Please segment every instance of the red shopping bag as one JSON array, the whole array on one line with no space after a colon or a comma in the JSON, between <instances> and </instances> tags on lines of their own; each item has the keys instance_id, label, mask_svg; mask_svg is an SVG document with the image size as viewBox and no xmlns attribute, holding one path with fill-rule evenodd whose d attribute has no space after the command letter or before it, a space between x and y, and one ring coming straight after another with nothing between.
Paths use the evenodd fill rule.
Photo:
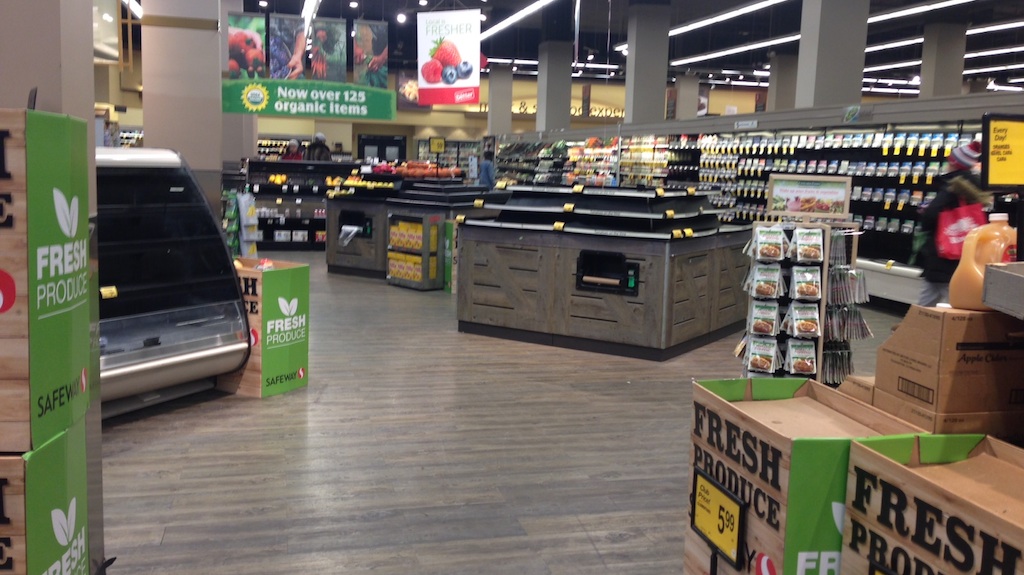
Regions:
<instances>
[{"instance_id":1,"label":"red shopping bag","mask_svg":"<svg viewBox=\"0 0 1024 575\"><path fill-rule=\"evenodd\" d=\"M969 232L979 226L988 222L981 204L968 204L961 200L959 206L943 211L939 213L935 238L938 254L942 259L959 260L961 257L964 240Z\"/></svg>"}]
</instances>

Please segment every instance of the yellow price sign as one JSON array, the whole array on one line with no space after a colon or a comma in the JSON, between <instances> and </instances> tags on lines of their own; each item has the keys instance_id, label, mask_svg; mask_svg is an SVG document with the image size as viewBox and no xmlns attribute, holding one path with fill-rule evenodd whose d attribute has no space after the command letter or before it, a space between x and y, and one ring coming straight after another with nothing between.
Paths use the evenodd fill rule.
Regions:
<instances>
[{"instance_id":1,"label":"yellow price sign","mask_svg":"<svg viewBox=\"0 0 1024 575\"><path fill-rule=\"evenodd\" d=\"M439 154L445 152L446 144L445 138L441 137L429 137L429 147L430 153Z\"/></svg>"},{"instance_id":2,"label":"yellow price sign","mask_svg":"<svg viewBox=\"0 0 1024 575\"><path fill-rule=\"evenodd\" d=\"M1024 116L1016 115L985 115L983 124L986 137L984 141L984 151L987 156L983 155L983 166L982 180L989 186L1019 186L1024 184L1024 161L1020 161L1024 153Z\"/></svg>"},{"instance_id":3,"label":"yellow price sign","mask_svg":"<svg viewBox=\"0 0 1024 575\"><path fill-rule=\"evenodd\" d=\"M714 548L718 550L729 563L738 568L743 560L740 556L740 551L743 546L746 504L733 494L727 491L716 481L700 469L695 469L692 498L692 514L691 523L696 532Z\"/></svg>"}]
</instances>

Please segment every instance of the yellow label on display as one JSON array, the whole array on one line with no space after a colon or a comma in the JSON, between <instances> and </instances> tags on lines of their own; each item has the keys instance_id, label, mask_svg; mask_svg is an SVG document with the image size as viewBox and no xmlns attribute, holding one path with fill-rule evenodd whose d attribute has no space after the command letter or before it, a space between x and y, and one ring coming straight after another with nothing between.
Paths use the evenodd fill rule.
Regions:
<instances>
[{"instance_id":1,"label":"yellow label on display","mask_svg":"<svg viewBox=\"0 0 1024 575\"><path fill-rule=\"evenodd\" d=\"M886 200L884 204L884 210L889 210L891 206L891 200Z\"/></svg>"},{"instance_id":2,"label":"yellow label on display","mask_svg":"<svg viewBox=\"0 0 1024 575\"><path fill-rule=\"evenodd\" d=\"M574 204L572 203L565 203L563 206L563 211L567 213L570 213L574 211Z\"/></svg>"},{"instance_id":3,"label":"yellow label on display","mask_svg":"<svg viewBox=\"0 0 1024 575\"><path fill-rule=\"evenodd\" d=\"M885 265L885 269L887 270L891 270L895 264L895 260L888 260Z\"/></svg>"},{"instance_id":4,"label":"yellow label on display","mask_svg":"<svg viewBox=\"0 0 1024 575\"><path fill-rule=\"evenodd\" d=\"M992 119L988 124L988 161L985 166L987 174L987 183L991 186L1016 186L1024 184L1024 127L1024 121L1018 120L1002 120Z\"/></svg>"},{"instance_id":5,"label":"yellow label on display","mask_svg":"<svg viewBox=\"0 0 1024 575\"><path fill-rule=\"evenodd\" d=\"M553 227L554 231L562 231L565 225L565 222L558 221L553 224Z\"/></svg>"},{"instance_id":6,"label":"yellow label on display","mask_svg":"<svg viewBox=\"0 0 1024 575\"><path fill-rule=\"evenodd\" d=\"M663 187L659 187L655 189L655 195L658 197L662 197L665 195L665 191Z\"/></svg>"},{"instance_id":7,"label":"yellow label on display","mask_svg":"<svg viewBox=\"0 0 1024 575\"><path fill-rule=\"evenodd\" d=\"M585 186L582 184L577 184L573 186L572 191L574 193L582 193L584 190Z\"/></svg>"},{"instance_id":8,"label":"yellow label on display","mask_svg":"<svg viewBox=\"0 0 1024 575\"><path fill-rule=\"evenodd\" d=\"M669 209L671 210L666 210L664 214L666 219L673 219L675 215L675 214L674 210Z\"/></svg>"},{"instance_id":9,"label":"yellow label on display","mask_svg":"<svg viewBox=\"0 0 1024 575\"><path fill-rule=\"evenodd\" d=\"M904 184L906 181L906 174L903 174L899 176L899 182L900 184Z\"/></svg>"},{"instance_id":10,"label":"yellow label on display","mask_svg":"<svg viewBox=\"0 0 1024 575\"><path fill-rule=\"evenodd\" d=\"M496 182L495 187L497 189L502 190L506 189L507 185L507 181L504 180Z\"/></svg>"},{"instance_id":11,"label":"yellow label on display","mask_svg":"<svg viewBox=\"0 0 1024 575\"><path fill-rule=\"evenodd\" d=\"M927 175L926 178L925 183L929 185L932 184L933 178L933 176L931 175Z\"/></svg>"},{"instance_id":12,"label":"yellow label on display","mask_svg":"<svg viewBox=\"0 0 1024 575\"><path fill-rule=\"evenodd\" d=\"M475 199L473 204L475 208L483 208L485 204L485 200L483 199Z\"/></svg>"},{"instance_id":13,"label":"yellow label on display","mask_svg":"<svg viewBox=\"0 0 1024 575\"><path fill-rule=\"evenodd\" d=\"M467 217L463 214L459 214L461 215L457 215L455 219L456 223L461 224L465 222L466 218Z\"/></svg>"},{"instance_id":14,"label":"yellow label on display","mask_svg":"<svg viewBox=\"0 0 1024 575\"><path fill-rule=\"evenodd\" d=\"M697 473L695 477L693 498L692 525L706 540L726 557L734 565L740 562L739 554L741 545L741 506L736 499L702 473Z\"/></svg>"},{"instance_id":15,"label":"yellow label on display","mask_svg":"<svg viewBox=\"0 0 1024 575\"><path fill-rule=\"evenodd\" d=\"M100 288L100 294L102 299L112 299L118 297L118 291L116 286L106 286Z\"/></svg>"},{"instance_id":16,"label":"yellow label on display","mask_svg":"<svg viewBox=\"0 0 1024 575\"><path fill-rule=\"evenodd\" d=\"M917 184L919 181L920 176L917 174L916 174L912 176L912 182L913 184Z\"/></svg>"},{"instance_id":17,"label":"yellow label on display","mask_svg":"<svg viewBox=\"0 0 1024 575\"><path fill-rule=\"evenodd\" d=\"M884 156L888 156L889 152L889 151L888 147L883 147L882 150L882 155Z\"/></svg>"},{"instance_id":18,"label":"yellow label on display","mask_svg":"<svg viewBox=\"0 0 1024 575\"><path fill-rule=\"evenodd\" d=\"M939 149L938 147L933 147L931 150L931 157L937 157Z\"/></svg>"},{"instance_id":19,"label":"yellow label on display","mask_svg":"<svg viewBox=\"0 0 1024 575\"><path fill-rule=\"evenodd\" d=\"M445 152L446 143L445 138L439 137L430 137L429 140L429 145L430 153L440 154Z\"/></svg>"},{"instance_id":20,"label":"yellow label on display","mask_svg":"<svg viewBox=\"0 0 1024 575\"><path fill-rule=\"evenodd\" d=\"M904 207L905 203L905 201L899 201L897 205L897 211L902 211Z\"/></svg>"}]
</instances>

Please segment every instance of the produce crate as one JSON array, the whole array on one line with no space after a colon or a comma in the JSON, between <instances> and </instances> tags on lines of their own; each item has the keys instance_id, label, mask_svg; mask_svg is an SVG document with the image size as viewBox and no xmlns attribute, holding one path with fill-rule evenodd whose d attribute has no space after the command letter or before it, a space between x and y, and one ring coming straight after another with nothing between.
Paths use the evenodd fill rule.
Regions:
<instances>
[{"instance_id":1,"label":"produce crate","mask_svg":"<svg viewBox=\"0 0 1024 575\"><path fill-rule=\"evenodd\" d=\"M1024 498L1020 495L1024 481L1024 451L995 439L981 435L921 435L887 438L872 438L855 441L851 447L846 494L846 514L843 533L842 574L859 575L870 573L897 574L1013 574L1022 572L1022 546L1024 542Z\"/></svg>"},{"instance_id":2,"label":"produce crate","mask_svg":"<svg viewBox=\"0 0 1024 575\"><path fill-rule=\"evenodd\" d=\"M249 320L251 353L246 365L239 371L219 377L217 387L221 390L253 397L268 397L303 387L308 384L309 312L309 265L274 260L272 269L257 269L261 260L240 257L238 272Z\"/></svg>"},{"instance_id":3,"label":"produce crate","mask_svg":"<svg viewBox=\"0 0 1024 575\"><path fill-rule=\"evenodd\" d=\"M88 153L85 122L70 117L33 111L0 109L0 254L0 452L16 453L29 452L64 431L75 421L83 417L91 400L90 378L98 382L98 373L90 374L90 304L97 296L90 286L96 262L89 249L90 224L88 218Z\"/></svg>"},{"instance_id":4,"label":"produce crate","mask_svg":"<svg viewBox=\"0 0 1024 575\"><path fill-rule=\"evenodd\" d=\"M20 455L0 455L0 573L18 575L59 573L90 574L88 527L85 421L81 419L31 452Z\"/></svg>"},{"instance_id":5,"label":"produce crate","mask_svg":"<svg viewBox=\"0 0 1024 575\"><path fill-rule=\"evenodd\" d=\"M694 384L693 471L694 490L691 499L693 529L687 531L684 549L684 572L693 575L708 573L728 574L793 575L807 571L837 572L840 554L842 518L846 491L846 471L852 438L912 433L919 430L868 405L811 380L779 378L706 381Z\"/></svg>"}]
</instances>

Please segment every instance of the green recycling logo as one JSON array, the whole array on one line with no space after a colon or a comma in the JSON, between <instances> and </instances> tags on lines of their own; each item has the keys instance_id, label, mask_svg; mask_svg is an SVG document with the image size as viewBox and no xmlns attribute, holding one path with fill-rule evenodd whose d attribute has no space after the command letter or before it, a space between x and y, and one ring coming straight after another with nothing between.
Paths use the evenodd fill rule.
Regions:
<instances>
[{"instance_id":1,"label":"green recycling logo","mask_svg":"<svg viewBox=\"0 0 1024 575\"><path fill-rule=\"evenodd\" d=\"M54 562L42 575L88 575L88 567L86 549L85 530L84 526L76 531L76 518L77 498L72 498L66 513L62 508L51 509L51 519L54 537L61 547L66 548L60 559Z\"/></svg>"}]
</instances>

